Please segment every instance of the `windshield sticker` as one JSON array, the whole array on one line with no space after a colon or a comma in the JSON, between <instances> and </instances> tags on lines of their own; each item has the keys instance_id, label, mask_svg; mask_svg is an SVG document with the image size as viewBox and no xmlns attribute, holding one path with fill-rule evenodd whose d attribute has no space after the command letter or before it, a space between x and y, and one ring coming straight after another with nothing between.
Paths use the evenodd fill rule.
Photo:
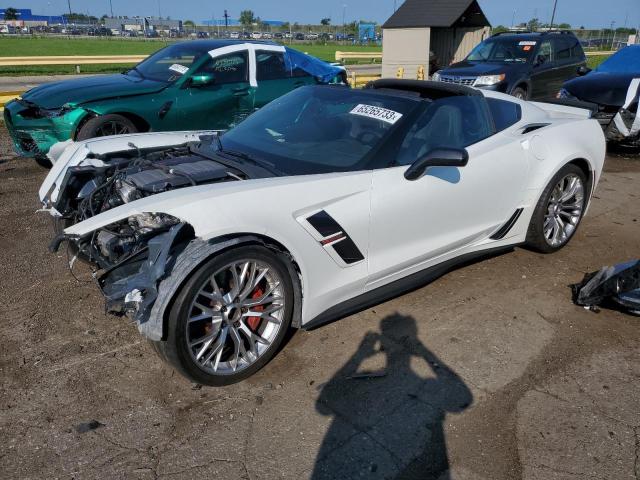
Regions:
<instances>
[{"instance_id":1,"label":"windshield sticker","mask_svg":"<svg viewBox=\"0 0 640 480\"><path fill-rule=\"evenodd\" d=\"M171 70L181 74L182 75L186 73L189 69L189 68L180 64L172 64L169 68L169 70Z\"/></svg>"},{"instance_id":2,"label":"windshield sticker","mask_svg":"<svg viewBox=\"0 0 640 480\"><path fill-rule=\"evenodd\" d=\"M535 41L520 41L519 44L519 46L535 46L537 42Z\"/></svg>"},{"instance_id":3,"label":"windshield sticker","mask_svg":"<svg viewBox=\"0 0 640 480\"><path fill-rule=\"evenodd\" d=\"M402 116L402 114L394 111L379 107L368 105L363 104L359 104L349 112L352 114L363 116L383 121L390 124L395 124Z\"/></svg>"}]
</instances>

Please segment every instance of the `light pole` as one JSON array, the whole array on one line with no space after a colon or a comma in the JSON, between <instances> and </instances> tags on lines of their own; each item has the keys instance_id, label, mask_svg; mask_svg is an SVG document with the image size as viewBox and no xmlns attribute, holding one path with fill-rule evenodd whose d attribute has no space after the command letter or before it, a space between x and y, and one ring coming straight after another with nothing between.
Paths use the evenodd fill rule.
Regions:
<instances>
[{"instance_id":1,"label":"light pole","mask_svg":"<svg viewBox=\"0 0 640 480\"><path fill-rule=\"evenodd\" d=\"M611 44L611 50L615 49L614 48L614 44L616 33L614 29L615 21L612 21L611 24L612 37Z\"/></svg>"},{"instance_id":2,"label":"light pole","mask_svg":"<svg viewBox=\"0 0 640 480\"><path fill-rule=\"evenodd\" d=\"M347 42L346 41L346 22L345 24L346 11L347 5L345 4L343 4L343 41Z\"/></svg>"},{"instance_id":3,"label":"light pole","mask_svg":"<svg viewBox=\"0 0 640 480\"><path fill-rule=\"evenodd\" d=\"M111 17L113 18L114 16L113 11L112 0L109 0L110 5L110 9Z\"/></svg>"},{"instance_id":4,"label":"light pole","mask_svg":"<svg viewBox=\"0 0 640 480\"><path fill-rule=\"evenodd\" d=\"M68 4L69 14L70 15L72 14L70 2L70 0L68 0Z\"/></svg>"},{"instance_id":5,"label":"light pole","mask_svg":"<svg viewBox=\"0 0 640 480\"><path fill-rule=\"evenodd\" d=\"M513 30L515 22L516 10L514 10L512 15L511 30Z\"/></svg>"},{"instance_id":6,"label":"light pole","mask_svg":"<svg viewBox=\"0 0 640 480\"><path fill-rule=\"evenodd\" d=\"M554 4L553 11L550 24L550 30L553 29L553 23L555 18L557 3L558 0L554 0Z\"/></svg>"}]
</instances>

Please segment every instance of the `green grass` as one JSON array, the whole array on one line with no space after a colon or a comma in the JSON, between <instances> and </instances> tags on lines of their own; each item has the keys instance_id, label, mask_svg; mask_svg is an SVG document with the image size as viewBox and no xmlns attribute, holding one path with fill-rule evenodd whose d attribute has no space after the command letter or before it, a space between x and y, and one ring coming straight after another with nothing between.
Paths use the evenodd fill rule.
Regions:
<instances>
[{"instance_id":1,"label":"green grass","mask_svg":"<svg viewBox=\"0 0 640 480\"><path fill-rule=\"evenodd\" d=\"M102 55L139 55L153 53L170 42L163 40L154 40L107 38L88 39L84 38L57 38L29 37L13 38L1 37L0 42L0 56ZM335 61L335 54L336 50L347 51L370 51L377 52L381 51L381 47L357 46L349 45L293 44L294 48L327 61ZM75 74L75 67L71 65L32 66L0 67L0 76L46 75L59 74ZM100 64L81 66L81 73L111 73L121 71L131 65Z\"/></svg>"},{"instance_id":2,"label":"green grass","mask_svg":"<svg viewBox=\"0 0 640 480\"><path fill-rule=\"evenodd\" d=\"M587 59L587 66L592 69L596 68L598 66L605 60L611 56L609 55L596 55L592 56L588 56Z\"/></svg>"}]
</instances>

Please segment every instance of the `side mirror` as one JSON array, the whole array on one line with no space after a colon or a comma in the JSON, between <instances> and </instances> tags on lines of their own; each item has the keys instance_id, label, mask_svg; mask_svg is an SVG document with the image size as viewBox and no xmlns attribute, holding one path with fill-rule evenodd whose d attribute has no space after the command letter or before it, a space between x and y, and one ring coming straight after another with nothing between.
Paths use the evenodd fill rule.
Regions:
<instances>
[{"instance_id":1,"label":"side mirror","mask_svg":"<svg viewBox=\"0 0 640 480\"><path fill-rule=\"evenodd\" d=\"M577 72L578 76L583 76L587 74L591 71L591 69L585 66L580 66L577 68Z\"/></svg>"},{"instance_id":2,"label":"side mirror","mask_svg":"<svg viewBox=\"0 0 640 480\"><path fill-rule=\"evenodd\" d=\"M468 153L465 149L447 148L436 148L417 160L405 171L404 176L407 180L415 180L421 177L429 167L463 167L467 165L468 161Z\"/></svg>"},{"instance_id":3,"label":"side mirror","mask_svg":"<svg viewBox=\"0 0 640 480\"><path fill-rule=\"evenodd\" d=\"M197 87L195 88L211 85L215 83L215 76L212 74L196 74L191 76L189 80L188 86L191 87Z\"/></svg>"}]
</instances>

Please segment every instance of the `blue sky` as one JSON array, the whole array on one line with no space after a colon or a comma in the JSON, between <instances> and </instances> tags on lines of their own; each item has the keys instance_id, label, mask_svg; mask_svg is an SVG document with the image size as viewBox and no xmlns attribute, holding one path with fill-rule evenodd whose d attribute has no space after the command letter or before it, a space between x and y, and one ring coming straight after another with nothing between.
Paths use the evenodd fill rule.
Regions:
<instances>
[{"instance_id":1,"label":"blue sky","mask_svg":"<svg viewBox=\"0 0 640 480\"><path fill-rule=\"evenodd\" d=\"M341 24L344 10L347 21L364 19L382 22L392 14L395 2L399 6L403 0L335 0L156 0L111 0L115 15L158 15L158 4L162 16L198 20L221 17L226 7L230 16L237 17L241 9L250 9L263 19L296 21L300 23L319 23L320 18L331 17L334 24ZM557 21L567 22L577 27L597 28L608 26L614 20L617 26L634 26L640 25L640 0L558 0ZM515 14L515 23L528 20L535 15L544 22L549 21L554 0L478 0L493 25L510 25ZM67 11L67 0L16 0L4 5L19 8L30 8L37 14L59 14ZM109 12L109 0L71 0L72 10L99 16Z\"/></svg>"}]
</instances>

